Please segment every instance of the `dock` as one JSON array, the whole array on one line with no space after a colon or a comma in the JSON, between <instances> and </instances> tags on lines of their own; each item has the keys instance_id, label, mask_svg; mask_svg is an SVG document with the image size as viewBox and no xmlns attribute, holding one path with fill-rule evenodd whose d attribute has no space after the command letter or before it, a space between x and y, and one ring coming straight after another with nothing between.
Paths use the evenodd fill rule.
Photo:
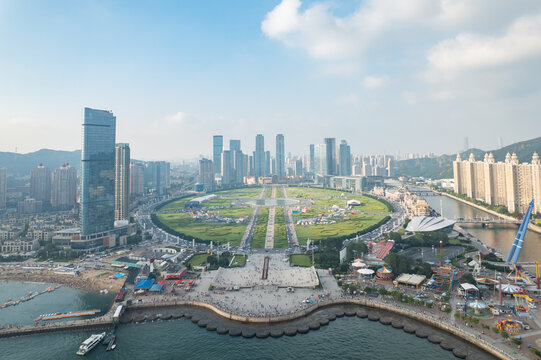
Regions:
<instances>
[{"instance_id":1,"label":"dock","mask_svg":"<svg viewBox=\"0 0 541 360\"><path fill-rule=\"evenodd\" d=\"M86 316L90 316L95 315L95 314L100 312L100 310L95 309L93 310L86 310L73 312L61 313L50 314L42 315L35 319L35 321L42 321L55 320L67 318Z\"/></svg>"}]
</instances>

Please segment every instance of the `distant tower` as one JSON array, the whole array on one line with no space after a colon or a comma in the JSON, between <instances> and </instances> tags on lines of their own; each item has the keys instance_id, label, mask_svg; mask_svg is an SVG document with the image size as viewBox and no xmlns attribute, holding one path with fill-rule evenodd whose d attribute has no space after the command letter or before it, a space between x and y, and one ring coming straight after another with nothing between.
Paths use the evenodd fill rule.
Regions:
<instances>
[{"instance_id":1,"label":"distant tower","mask_svg":"<svg viewBox=\"0 0 541 360\"><path fill-rule=\"evenodd\" d=\"M214 170L215 174L221 174L222 171L221 166L221 160L223 148L223 136L221 135L217 135L213 136L213 158Z\"/></svg>"},{"instance_id":2,"label":"distant tower","mask_svg":"<svg viewBox=\"0 0 541 360\"><path fill-rule=\"evenodd\" d=\"M118 143L115 148L115 220L127 220L129 211L130 187L130 149L129 144L123 143Z\"/></svg>"},{"instance_id":3,"label":"distant tower","mask_svg":"<svg viewBox=\"0 0 541 360\"><path fill-rule=\"evenodd\" d=\"M54 209L66 210L76 206L77 186L77 173L76 169L69 166L69 164L63 164L60 168L55 170L52 174L51 191L51 203Z\"/></svg>"},{"instance_id":4,"label":"distant tower","mask_svg":"<svg viewBox=\"0 0 541 360\"><path fill-rule=\"evenodd\" d=\"M503 139L500 135L500 137L498 137L498 149L500 149L504 147L503 143Z\"/></svg>"},{"instance_id":5,"label":"distant tower","mask_svg":"<svg viewBox=\"0 0 541 360\"><path fill-rule=\"evenodd\" d=\"M464 139L464 151L466 151L470 149L469 138L466 136Z\"/></svg>"},{"instance_id":6,"label":"distant tower","mask_svg":"<svg viewBox=\"0 0 541 360\"><path fill-rule=\"evenodd\" d=\"M279 133L276 137L276 175L280 178L286 177L285 176L285 152L284 135Z\"/></svg>"},{"instance_id":7,"label":"distant tower","mask_svg":"<svg viewBox=\"0 0 541 360\"><path fill-rule=\"evenodd\" d=\"M324 142L326 145L326 159L327 167L326 174L329 175L336 175L337 173L337 168L336 143L336 139L334 138L326 138L325 137Z\"/></svg>"},{"instance_id":8,"label":"distant tower","mask_svg":"<svg viewBox=\"0 0 541 360\"><path fill-rule=\"evenodd\" d=\"M264 136L261 134L256 134L256 149L254 155L254 162L255 176L260 177L265 176L265 169L266 157L264 147Z\"/></svg>"},{"instance_id":9,"label":"distant tower","mask_svg":"<svg viewBox=\"0 0 541 360\"><path fill-rule=\"evenodd\" d=\"M41 164L39 166L31 170L30 189L30 196L38 201L42 201L44 205L46 204L50 204L51 196L51 170Z\"/></svg>"}]
</instances>

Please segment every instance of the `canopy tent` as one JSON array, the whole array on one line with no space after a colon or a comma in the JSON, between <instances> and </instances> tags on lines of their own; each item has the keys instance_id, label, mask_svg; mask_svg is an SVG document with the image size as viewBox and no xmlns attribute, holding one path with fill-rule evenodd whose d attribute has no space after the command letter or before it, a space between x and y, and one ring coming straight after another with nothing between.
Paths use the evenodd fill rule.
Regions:
<instances>
[{"instance_id":1,"label":"canopy tent","mask_svg":"<svg viewBox=\"0 0 541 360\"><path fill-rule=\"evenodd\" d=\"M358 272L358 273L363 276L367 276L372 275L374 274L374 270L368 269L361 269L356 271Z\"/></svg>"},{"instance_id":2,"label":"canopy tent","mask_svg":"<svg viewBox=\"0 0 541 360\"><path fill-rule=\"evenodd\" d=\"M523 291L522 288L516 285L508 284L502 284L501 287L502 292L508 294L513 294L518 293Z\"/></svg>"},{"instance_id":3,"label":"canopy tent","mask_svg":"<svg viewBox=\"0 0 541 360\"><path fill-rule=\"evenodd\" d=\"M359 261L357 262L352 263L352 266L355 268L364 268L368 266L364 263Z\"/></svg>"}]
</instances>

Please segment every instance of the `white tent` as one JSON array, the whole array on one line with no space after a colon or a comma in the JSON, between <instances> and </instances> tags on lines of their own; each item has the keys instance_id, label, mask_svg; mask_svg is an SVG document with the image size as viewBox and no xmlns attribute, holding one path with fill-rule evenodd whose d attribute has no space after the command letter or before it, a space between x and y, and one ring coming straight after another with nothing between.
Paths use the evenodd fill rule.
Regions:
<instances>
[{"instance_id":1,"label":"white tent","mask_svg":"<svg viewBox=\"0 0 541 360\"><path fill-rule=\"evenodd\" d=\"M356 262L352 263L352 265L354 268L364 268L368 266L365 263L361 262Z\"/></svg>"},{"instance_id":2,"label":"white tent","mask_svg":"<svg viewBox=\"0 0 541 360\"><path fill-rule=\"evenodd\" d=\"M356 271L358 272L358 273L363 276L373 275L374 274L374 270L368 269L361 269Z\"/></svg>"}]
</instances>

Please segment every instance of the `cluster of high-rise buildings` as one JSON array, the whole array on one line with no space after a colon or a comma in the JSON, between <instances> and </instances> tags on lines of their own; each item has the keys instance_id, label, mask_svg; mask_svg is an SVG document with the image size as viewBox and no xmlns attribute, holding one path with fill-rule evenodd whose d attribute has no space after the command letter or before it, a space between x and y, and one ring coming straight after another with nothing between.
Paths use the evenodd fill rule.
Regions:
<instances>
[{"instance_id":1,"label":"cluster of high-rise buildings","mask_svg":"<svg viewBox=\"0 0 541 360\"><path fill-rule=\"evenodd\" d=\"M199 162L199 189L213 190L218 187L224 188L246 184L253 184L269 182L285 182L311 180L320 185L332 187L360 190L366 185L366 178L385 177L392 176L392 157L386 156L352 156L350 146L345 139L337 145L336 138L325 138L321 144L310 144L308 153L302 156L293 156L289 153L286 157L285 146L285 139L283 134L276 134L274 154L265 149L265 140L263 134L257 134L255 140L255 150L248 154L242 153L240 140L229 140L229 149L225 149L223 135L217 135L213 136L213 154L212 159L202 158Z\"/></svg>"},{"instance_id":2,"label":"cluster of high-rise buildings","mask_svg":"<svg viewBox=\"0 0 541 360\"><path fill-rule=\"evenodd\" d=\"M207 190L211 190L218 186L224 188L246 183L246 179L250 177L254 179L266 178L284 179L288 174L288 170L285 153L285 142L283 134L276 135L276 149L274 158L271 156L271 152L265 149L264 137L261 133L256 136L256 143L255 150L250 154L242 152L240 140L232 139L229 142L229 149L224 149L224 140L222 135L217 135L213 136L213 154L212 159L202 158L199 162L199 175L198 182ZM301 176L299 168L297 166L294 171L289 171L289 175L297 175ZM302 159L300 168L302 169Z\"/></svg>"},{"instance_id":3,"label":"cluster of high-rise buildings","mask_svg":"<svg viewBox=\"0 0 541 360\"><path fill-rule=\"evenodd\" d=\"M507 154L504 162L496 162L492 153L485 154L483 161L476 161L474 155L470 154L469 158L463 160L459 154L453 163L454 181L454 189L456 193L463 194L471 198L480 200L490 205L505 206L511 212L525 213L531 200L535 199L534 213L541 213L541 164L538 154L534 152L531 163L520 163L516 154Z\"/></svg>"}]
</instances>

